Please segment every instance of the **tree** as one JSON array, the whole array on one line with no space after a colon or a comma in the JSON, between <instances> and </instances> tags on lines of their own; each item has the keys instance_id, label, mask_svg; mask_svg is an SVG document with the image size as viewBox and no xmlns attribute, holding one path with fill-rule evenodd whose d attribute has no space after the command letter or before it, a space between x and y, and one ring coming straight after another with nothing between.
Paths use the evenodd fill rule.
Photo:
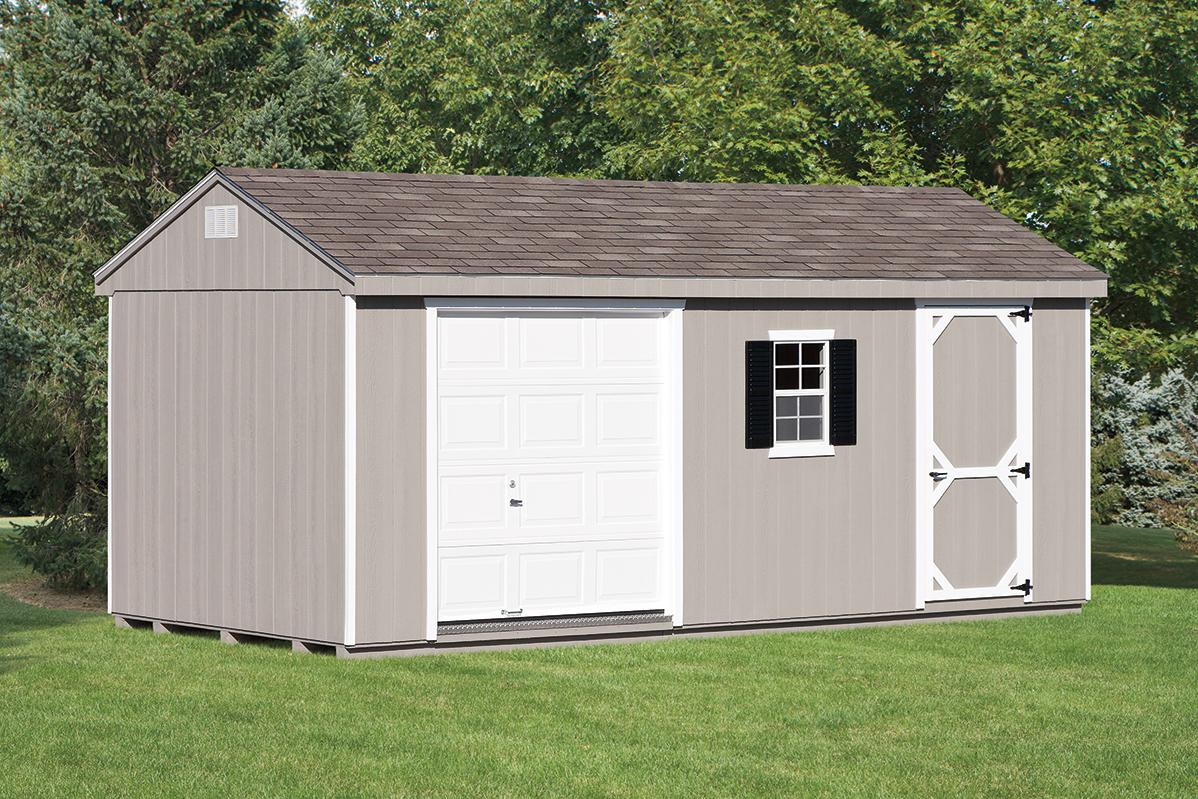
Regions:
<instances>
[{"instance_id":1,"label":"tree","mask_svg":"<svg viewBox=\"0 0 1198 799\"><path fill-rule=\"evenodd\" d=\"M606 54L603 6L587 0L551 0L547 2L478 3L471 0L430 0L387 4L372 0L345 3L323 0L310 4L312 28L321 44L352 65L357 90L369 111L370 121L350 160L356 168L395 171L500 173L512 174L585 174L594 172L601 160L606 123L593 109L594 75Z\"/></svg>"},{"instance_id":2,"label":"tree","mask_svg":"<svg viewBox=\"0 0 1198 799\"><path fill-rule=\"evenodd\" d=\"M34 509L50 518L23 536L25 559L63 583L82 588L102 581L105 519L105 305L93 295L91 273L210 168L221 161L298 166L336 166L355 138L362 118L338 67L329 57L313 51L275 3L248 0L115 3L17 0L0 4L0 122L7 135L0 141L0 418L0 456L7 464L7 479L33 491Z\"/></svg>"}]
</instances>

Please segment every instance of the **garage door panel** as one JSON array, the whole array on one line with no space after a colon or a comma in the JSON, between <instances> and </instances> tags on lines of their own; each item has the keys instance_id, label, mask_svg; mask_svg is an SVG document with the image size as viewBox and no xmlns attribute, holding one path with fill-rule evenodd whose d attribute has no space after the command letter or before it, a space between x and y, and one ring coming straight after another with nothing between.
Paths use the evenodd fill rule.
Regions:
<instances>
[{"instance_id":1,"label":"garage door panel","mask_svg":"<svg viewBox=\"0 0 1198 799\"><path fill-rule=\"evenodd\" d=\"M522 530L529 528L550 527L565 532L571 528L582 529L587 523L587 511L585 499L588 479L587 470L539 473L522 473L517 480L516 492L524 504L518 511L518 527Z\"/></svg>"},{"instance_id":2,"label":"garage door panel","mask_svg":"<svg viewBox=\"0 0 1198 799\"><path fill-rule=\"evenodd\" d=\"M508 447L508 397L503 395L486 394L474 396L444 396L440 402L440 445L443 452L451 453L455 451L467 453L506 451Z\"/></svg>"},{"instance_id":3,"label":"garage door panel","mask_svg":"<svg viewBox=\"0 0 1198 799\"><path fill-rule=\"evenodd\" d=\"M543 316L518 318L517 323L519 346L519 368L534 370L582 370L585 366L585 353L583 337L584 320L576 317Z\"/></svg>"},{"instance_id":4,"label":"garage door panel","mask_svg":"<svg viewBox=\"0 0 1198 799\"><path fill-rule=\"evenodd\" d=\"M657 370L660 359L660 324L656 318L636 317L611 317L596 319L596 366L601 370L640 369Z\"/></svg>"},{"instance_id":5,"label":"garage door panel","mask_svg":"<svg viewBox=\"0 0 1198 799\"><path fill-rule=\"evenodd\" d=\"M518 604L525 614L535 615L536 611L548 608L581 606L585 600L584 570L587 555L581 548L566 551L548 552L524 552L518 558L520 577L518 584Z\"/></svg>"},{"instance_id":6,"label":"garage door panel","mask_svg":"<svg viewBox=\"0 0 1198 799\"><path fill-rule=\"evenodd\" d=\"M660 395L658 391L648 392L605 392L595 396L596 418L596 445L606 449L618 447L647 447L656 448L660 446Z\"/></svg>"},{"instance_id":7,"label":"garage door panel","mask_svg":"<svg viewBox=\"0 0 1198 799\"><path fill-rule=\"evenodd\" d=\"M484 532L494 537L502 534L509 525L507 502L508 491L504 473L485 473L447 476L441 479L439 510L443 538L469 534L475 538Z\"/></svg>"},{"instance_id":8,"label":"garage door panel","mask_svg":"<svg viewBox=\"0 0 1198 799\"><path fill-rule=\"evenodd\" d=\"M441 620L492 618L510 614L545 615L662 609L664 546L663 406L664 378L662 316L524 313L507 316L483 315L486 325L461 314L440 319L439 330L451 343L442 345L438 378L439 575L441 580L480 580L478 588L441 586ZM503 571L502 585L494 573Z\"/></svg>"},{"instance_id":9,"label":"garage door panel","mask_svg":"<svg viewBox=\"0 0 1198 799\"><path fill-rule=\"evenodd\" d=\"M640 525L656 533L660 520L660 475L658 469L649 469L598 471L596 478L596 528L617 526Z\"/></svg>"},{"instance_id":10,"label":"garage door panel","mask_svg":"<svg viewBox=\"0 0 1198 799\"><path fill-rule=\"evenodd\" d=\"M547 447L556 449L569 448L576 451L587 445L584 409L588 401L585 391L566 394L540 394L536 395L522 394L518 395L519 415L519 444L522 449Z\"/></svg>"},{"instance_id":11,"label":"garage door panel","mask_svg":"<svg viewBox=\"0 0 1198 799\"><path fill-rule=\"evenodd\" d=\"M661 559L660 547L611 549L596 553L596 602L602 604L632 603L641 602L651 603L660 599Z\"/></svg>"},{"instance_id":12,"label":"garage door panel","mask_svg":"<svg viewBox=\"0 0 1198 799\"><path fill-rule=\"evenodd\" d=\"M441 555L439 566L440 605L443 615L460 618L478 614L495 615L495 609L504 607L507 603L509 558L506 553L485 552L480 553L467 550L459 554Z\"/></svg>"},{"instance_id":13,"label":"garage door panel","mask_svg":"<svg viewBox=\"0 0 1198 799\"><path fill-rule=\"evenodd\" d=\"M508 346L505 320L501 317L463 317L452 316L440 318L438 348L440 370L446 377L463 372L474 374L483 371L505 371L508 367Z\"/></svg>"}]
</instances>

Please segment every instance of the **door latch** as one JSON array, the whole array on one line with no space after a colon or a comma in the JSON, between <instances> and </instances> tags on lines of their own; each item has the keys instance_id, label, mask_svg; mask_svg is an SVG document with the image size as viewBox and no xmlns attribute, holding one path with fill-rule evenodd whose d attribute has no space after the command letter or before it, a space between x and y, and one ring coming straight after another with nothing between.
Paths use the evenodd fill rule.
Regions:
<instances>
[{"instance_id":1,"label":"door latch","mask_svg":"<svg viewBox=\"0 0 1198 799\"><path fill-rule=\"evenodd\" d=\"M509 500L509 506L515 508L523 507L523 499L518 499L513 498Z\"/></svg>"},{"instance_id":2,"label":"door latch","mask_svg":"<svg viewBox=\"0 0 1198 799\"><path fill-rule=\"evenodd\" d=\"M522 615L524 609L520 609L512 610L501 610L500 612L502 616L517 616Z\"/></svg>"},{"instance_id":3,"label":"door latch","mask_svg":"<svg viewBox=\"0 0 1198 799\"><path fill-rule=\"evenodd\" d=\"M1026 462L1022 467L1014 468L1010 470L1012 475L1018 474L1022 474L1025 478L1030 479L1031 475L1031 471L1030 462Z\"/></svg>"},{"instance_id":4,"label":"door latch","mask_svg":"<svg viewBox=\"0 0 1198 799\"><path fill-rule=\"evenodd\" d=\"M933 480L938 482L943 480L947 478L947 472L941 471L932 471L928 473Z\"/></svg>"},{"instance_id":5,"label":"door latch","mask_svg":"<svg viewBox=\"0 0 1198 799\"><path fill-rule=\"evenodd\" d=\"M1021 584L1009 587L1014 591L1021 591L1026 597L1031 593L1033 586L1030 579L1025 579L1025 581Z\"/></svg>"},{"instance_id":6,"label":"door latch","mask_svg":"<svg viewBox=\"0 0 1198 799\"><path fill-rule=\"evenodd\" d=\"M1030 322L1032 313L1030 306L1025 305L1021 310L1009 313L1009 316L1013 318L1016 317L1022 318L1025 322Z\"/></svg>"}]
</instances>

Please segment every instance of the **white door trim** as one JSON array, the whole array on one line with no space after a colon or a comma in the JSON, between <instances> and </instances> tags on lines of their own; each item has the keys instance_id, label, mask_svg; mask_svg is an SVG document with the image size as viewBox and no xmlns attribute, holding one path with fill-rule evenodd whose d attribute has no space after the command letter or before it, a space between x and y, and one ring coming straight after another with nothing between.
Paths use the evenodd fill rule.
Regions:
<instances>
[{"instance_id":1,"label":"white door trim","mask_svg":"<svg viewBox=\"0 0 1198 799\"><path fill-rule=\"evenodd\" d=\"M425 297L426 317L426 636L427 641L436 641L439 617L439 547L438 444L439 440L438 395L438 320L440 310L506 312L551 311L571 311L661 314L666 335L665 351L669 356L665 369L667 386L663 412L673 417L663 428L666 432L665 456L669 479L665 494L666 543L667 583L662 590L666 602L665 613L672 616L674 627L683 624L683 352L683 310L686 300L664 300L517 298L449 298Z\"/></svg>"},{"instance_id":2,"label":"white door trim","mask_svg":"<svg viewBox=\"0 0 1198 799\"><path fill-rule=\"evenodd\" d=\"M952 477L935 486L926 479L935 453L943 463L947 461L937 449L933 440L933 344L946 327L946 321L933 325L934 316L995 316L1016 342L1017 418L1017 439L1030 462L1033 450L1032 333L1030 324L1015 324L1004 313L1034 306L1030 299L1001 300L917 301L915 315L916 412L915 429L916 523L915 608L924 609L931 593L931 579L936 570L932 556L934 502L952 482ZM1013 568L1029 576L1033 575L1032 506L1033 494L1031 480L1000 478L1000 483L1017 498L1018 553ZM993 588L954 589L937 593L936 599L966 599L998 596ZM957 477L981 476L993 470L983 469L956 469ZM1024 597L1025 602L1033 602L1034 590ZM942 585L948 584L941 574L937 576Z\"/></svg>"}]
</instances>

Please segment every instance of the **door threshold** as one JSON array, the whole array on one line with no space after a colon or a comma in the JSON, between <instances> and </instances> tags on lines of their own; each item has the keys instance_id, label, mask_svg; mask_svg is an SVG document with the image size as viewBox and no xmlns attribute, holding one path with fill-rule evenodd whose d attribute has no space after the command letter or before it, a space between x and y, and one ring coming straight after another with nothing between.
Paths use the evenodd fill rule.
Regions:
<instances>
[{"instance_id":1,"label":"door threshold","mask_svg":"<svg viewBox=\"0 0 1198 799\"><path fill-rule=\"evenodd\" d=\"M670 623L673 617L661 611L644 611L642 612L597 614L488 619L447 622L440 622L437 629L439 638L447 636L571 628L600 627Z\"/></svg>"}]
</instances>

